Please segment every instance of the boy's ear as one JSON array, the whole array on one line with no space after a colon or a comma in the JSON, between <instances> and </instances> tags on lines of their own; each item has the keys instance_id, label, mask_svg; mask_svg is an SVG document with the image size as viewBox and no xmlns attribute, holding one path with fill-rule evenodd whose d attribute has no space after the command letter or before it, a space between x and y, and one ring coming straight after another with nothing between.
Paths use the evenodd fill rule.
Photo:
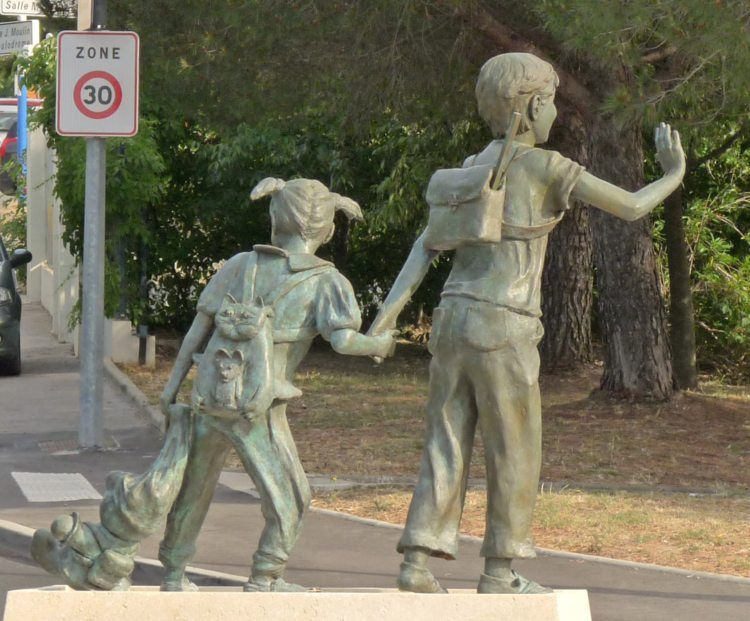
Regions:
<instances>
[{"instance_id":1,"label":"boy's ear","mask_svg":"<svg viewBox=\"0 0 750 621\"><path fill-rule=\"evenodd\" d=\"M538 95L533 95L529 102L527 111L529 120L534 121L540 116L541 110L543 106L543 102L541 96L537 94Z\"/></svg>"}]
</instances>

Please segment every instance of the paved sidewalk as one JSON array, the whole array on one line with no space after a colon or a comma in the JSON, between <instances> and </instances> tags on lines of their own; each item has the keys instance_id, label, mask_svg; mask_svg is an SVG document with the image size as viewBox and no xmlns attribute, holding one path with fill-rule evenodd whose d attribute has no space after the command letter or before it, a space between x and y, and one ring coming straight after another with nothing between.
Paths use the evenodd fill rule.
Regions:
<instances>
[{"instance_id":1,"label":"paved sidewalk","mask_svg":"<svg viewBox=\"0 0 750 621\"><path fill-rule=\"evenodd\" d=\"M77 510L85 520L97 521L98 500L29 502L11 473L78 473L102 494L106 474L114 469L138 472L145 470L159 449L159 438L140 411L117 387L108 382L105 391L105 419L108 436L119 449L94 453L80 453L75 450L78 418L78 365L68 346L58 345L49 334L49 319L39 305L27 304L24 309L23 332L24 369L21 377L0 378L0 519L31 528L46 527L60 513ZM742 620L750 618L750 580L696 574L577 555L544 554L535 560L518 564L523 573L555 588L588 588L595 621L653 621L678 618L682 621ZM288 579L308 585L323 587L393 587L400 557L394 552L400 529L323 511L310 512L299 544L289 564ZM243 474L225 473L199 540L195 566L244 578L262 525L260 506ZM0 610L7 590L60 582L29 563L22 552L0 548ZM434 572L448 588L474 588L481 566L478 540L464 537L457 562L434 561ZM141 556L155 558L159 537L154 537L143 543ZM138 574L143 582L158 582L157 571ZM56 494L61 489L41 490Z\"/></svg>"}]
</instances>

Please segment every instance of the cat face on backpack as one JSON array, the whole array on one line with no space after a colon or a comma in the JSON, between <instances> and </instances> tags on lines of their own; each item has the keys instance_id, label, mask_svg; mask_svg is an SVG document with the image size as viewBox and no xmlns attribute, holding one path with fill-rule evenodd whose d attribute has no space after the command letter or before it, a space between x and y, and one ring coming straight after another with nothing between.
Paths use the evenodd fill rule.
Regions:
<instances>
[{"instance_id":1,"label":"cat face on backpack","mask_svg":"<svg viewBox=\"0 0 750 621\"><path fill-rule=\"evenodd\" d=\"M251 340L258 334L265 320L273 315L272 310L260 304L238 302L228 293L215 316L215 323L217 331L226 338L235 341Z\"/></svg>"}]
</instances>

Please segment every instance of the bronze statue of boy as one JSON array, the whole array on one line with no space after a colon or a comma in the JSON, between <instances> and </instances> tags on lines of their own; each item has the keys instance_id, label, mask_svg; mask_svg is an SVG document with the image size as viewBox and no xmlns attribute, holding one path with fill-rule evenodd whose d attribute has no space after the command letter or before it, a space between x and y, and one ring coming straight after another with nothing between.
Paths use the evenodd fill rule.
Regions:
<instances>
[{"instance_id":1,"label":"bronze statue of boy","mask_svg":"<svg viewBox=\"0 0 750 621\"><path fill-rule=\"evenodd\" d=\"M657 155L665 176L633 194L598 178L559 153L534 146L545 143L557 114L553 99L559 78L550 64L530 54L512 53L492 57L481 69L476 88L479 112L491 129L494 140L481 152L466 159L463 168L437 172L426 191L431 207L430 223L417 241L369 332L374 335L391 328L440 250L455 249L452 270L444 286L439 307L435 309L429 348L432 355L427 413L427 433L419 477L398 550L405 554L397 584L402 591L445 592L426 566L430 556L454 559L475 431L478 425L485 449L487 488L486 530L481 552L486 564L478 584L479 593L544 593L550 590L518 574L511 567L512 559L534 557L531 524L541 465L541 408L538 382L539 360L537 345L543 334L540 305L542 270L548 234L568 209L571 197L630 221L644 216L679 186L686 165L678 133L662 123L655 131ZM516 113L519 122L516 138L505 136ZM457 214L451 226L451 211Z\"/></svg>"}]
</instances>

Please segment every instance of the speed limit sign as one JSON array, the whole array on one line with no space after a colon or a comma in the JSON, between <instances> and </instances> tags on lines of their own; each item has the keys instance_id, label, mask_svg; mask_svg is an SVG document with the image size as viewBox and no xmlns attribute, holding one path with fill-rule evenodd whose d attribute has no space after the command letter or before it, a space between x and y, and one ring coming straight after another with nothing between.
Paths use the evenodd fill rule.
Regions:
<instances>
[{"instance_id":1,"label":"speed limit sign","mask_svg":"<svg viewBox=\"0 0 750 621\"><path fill-rule=\"evenodd\" d=\"M58 134L66 136L134 136L138 131L139 39L135 32L84 31L65 31L58 34L56 127Z\"/></svg>"}]
</instances>

